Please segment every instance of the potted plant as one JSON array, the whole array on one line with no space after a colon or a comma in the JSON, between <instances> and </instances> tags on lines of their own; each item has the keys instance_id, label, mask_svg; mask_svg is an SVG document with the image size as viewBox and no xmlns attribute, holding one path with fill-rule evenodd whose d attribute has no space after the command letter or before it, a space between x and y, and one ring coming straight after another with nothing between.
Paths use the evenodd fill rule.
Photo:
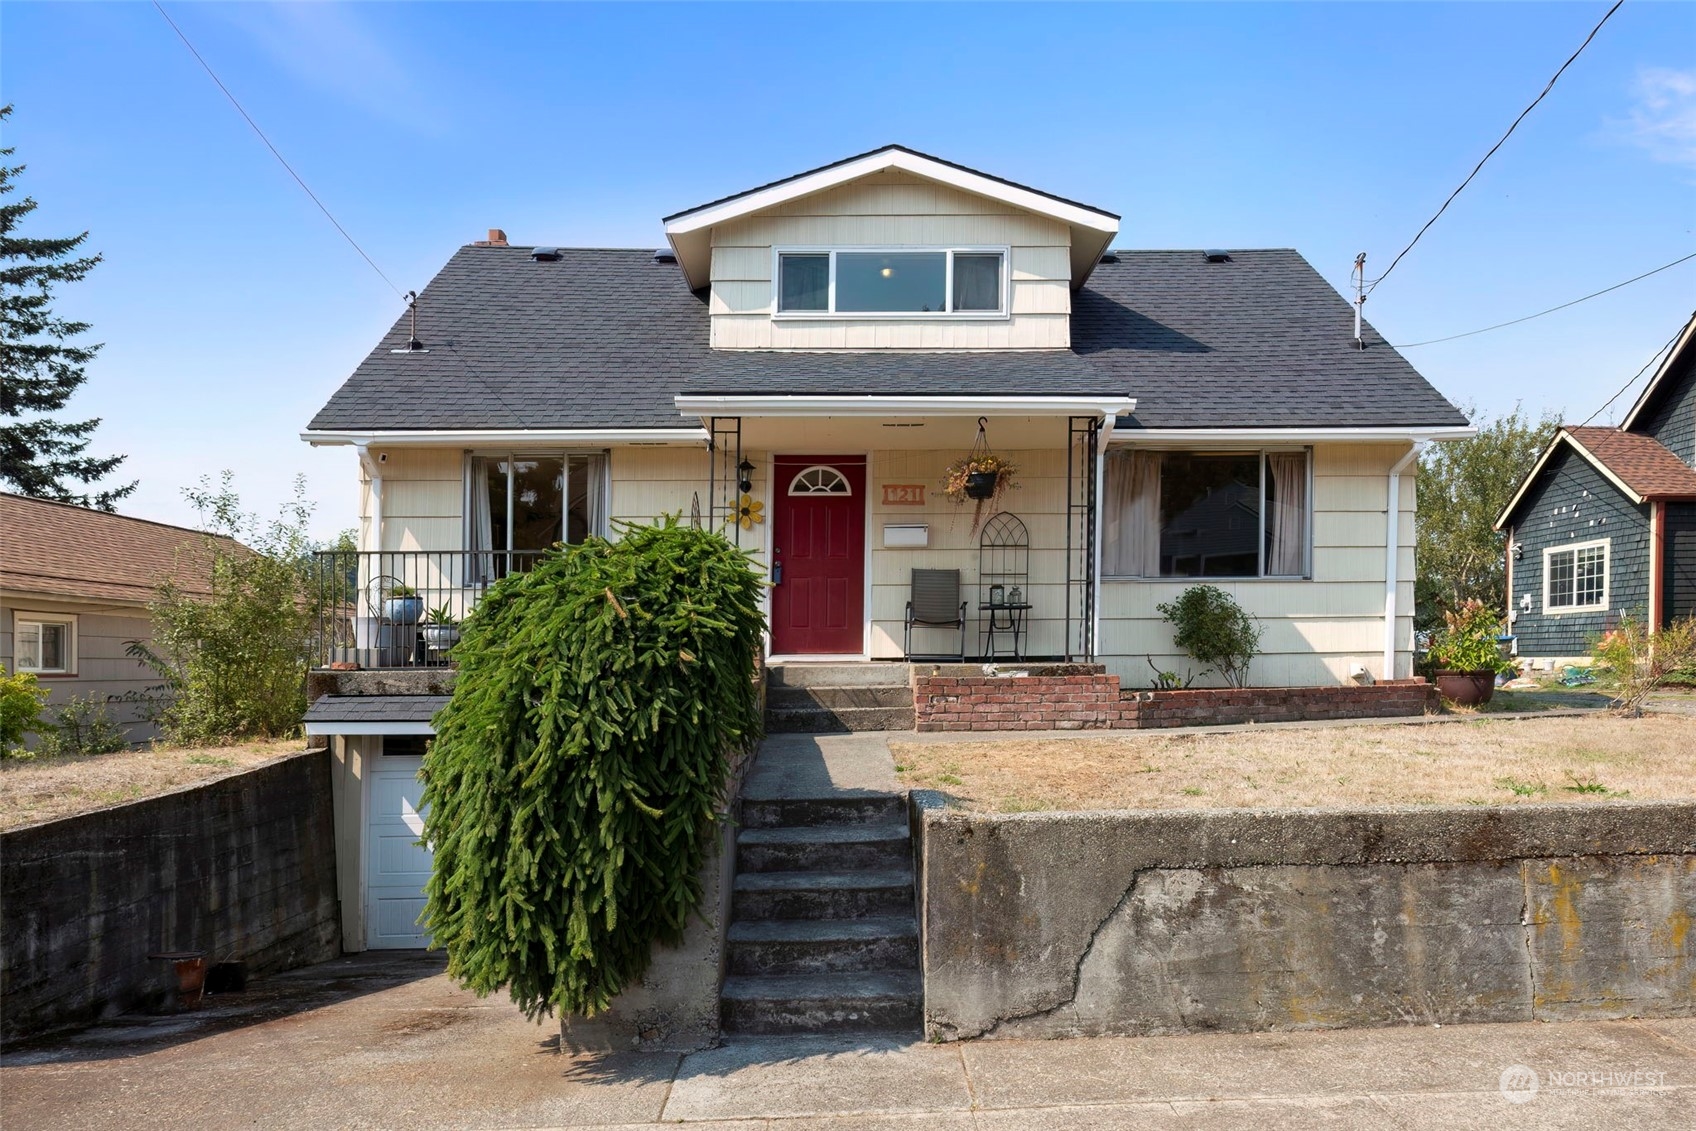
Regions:
<instances>
[{"instance_id":1,"label":"potted plant","mask_svg":"<svg viewBox=\"0 0 1696 1131\"><path fill-rule=\"evenodd\" d=\"M986 419L980 418L978 425L978 437L970 452L946 467L942 487L943 495L959 506L970 500L975 503L972 533L976 534L986 516L986 502L990 513L994 512L1002 494L1015 486L1013 479L1016 469L1013 463L988 449L985 429Z\"/></svg>"},{"instance_id":2,"label":"potted plant","mask_svg":"<svg viewBox=\"0 0 1696 1131\"><path fill-rule=\"evenodd\" d=\"M423 614L424 604L414 588L404 584L397 584L388 589L383 605L383 615L389 622L397 624L417 624Z\"/></svg>"},{"instance_id":3,"label":"potted plant","mask_svg":"<svg viewBox=\"0 0 1696 1131\"><path fill-rule=\"evenodd\" d=\"M421 632L426 645L434 651L442 652L447 650L457 643L460 637L460 630L448 605L444 603L428 610L424 617Z\"/></svg>"},{"instance_id":4,"label":"potted plant","mask_svg":"<svg viewBox=\"0 0 1696 1131\"><path fill-rule=\"evenodd\" d=\"M1499 620L1494 611L1476 598L1444 614L1445 626L1434 636L1430 651L1439 693L1458 706L1472 707L1488 703L1493 695L1497 675L1512 667L1502 658L1498 644Z\"/></svg>"}]
</instances>

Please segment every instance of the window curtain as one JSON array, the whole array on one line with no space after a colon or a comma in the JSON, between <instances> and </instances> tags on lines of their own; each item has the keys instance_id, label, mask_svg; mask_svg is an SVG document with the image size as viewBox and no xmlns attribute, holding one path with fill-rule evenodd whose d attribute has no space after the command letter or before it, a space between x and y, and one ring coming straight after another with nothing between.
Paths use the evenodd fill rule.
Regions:
<instances>
[{"instance_id":1,"label":"window curtain","mask_svg":"<svg viewBox=\"0 0 1696 1131\"><path fill-rule=\"evenodd\" d=\"M606 511L607 487L607 455L596 453L587 458L586 474L587 484L587 521L590 534L605 537L609 534Z\"/></svg>"},{"instance_id":2,"label":"window curtain","mask_svg":"<svg viewBox=\"0 0 1696 1131\"><path fill-rule=\"evenodd\" d=\"M1266 574L1280 576L1301 576L1306 573L1307 455L1302 452L1276 452L1267 454L1268 476L1272 489L1269 510L1270 543L1266 563Z\"/></svg>"},{"instance_id":3,"label":"window curtain","mask_svg":"<svg viewBox=\"0 0 1696 1131\"><path fill-rule=\"evenodd\" d=\"M489 459L474 456L470 461L470 475L468 528L471 556L467 576L470 583L478 585L486 584L494 577L493 544Z\"/></svg>"},{"instance_id":4,"label":"window curtain","mask_svg":"<svg viewBox=\"0 0 1696 1131\"><path fill-rule=\"evenodd\" d=\"M954 287L953 306L955 311L998 311L1000 306L1001 255L956 254L954 258Z\"/></svg>"},{"instance_id":5,"label":"window curtain","mask_svg":"<svg viewBox=\"0 0 1696 1131\"><path fill-rule=\"evenodd\" d=\"M1106 510L1103 523L1103 571L1108 576L1157 577L1160 573L1159 543L1161 454L1147 451L1109 452L1104 473Z\"/></svg>"}]
</instances>

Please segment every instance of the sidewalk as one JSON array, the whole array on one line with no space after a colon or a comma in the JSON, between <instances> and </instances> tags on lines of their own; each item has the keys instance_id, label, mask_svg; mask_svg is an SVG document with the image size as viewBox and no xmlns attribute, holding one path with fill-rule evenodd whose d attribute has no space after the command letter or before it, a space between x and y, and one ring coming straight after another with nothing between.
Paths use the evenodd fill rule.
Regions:
<instances>
[{"instance_id":1,"label":"sidewalk","mask_svg":"<svg viewBox=\"0 0 1696 1131\"><path fill-rule=\"evenodd\" d=\"M744 1040L697 1054L560 1055L555 1026L527 1024L504 999L479 1000L447 981L439 956L352 957L273 978L191 1015L123 1019L69 1038L7 1053L0 1071L0 1126L38 1129L167 1128L635 1128L669 1125L704 1131L954 1131L1118 1131L1147 1128L1491 1128L1696 1127L1696 1020L1432 1027L1299 1033L927 1045L875 1040ZM1530 1095L1526 1077L1510 1074L1511 1098L1502 1091L1503 1073L1519 1064L1536 1071L1538 1090Z\"/></svg>"}]
</instances>

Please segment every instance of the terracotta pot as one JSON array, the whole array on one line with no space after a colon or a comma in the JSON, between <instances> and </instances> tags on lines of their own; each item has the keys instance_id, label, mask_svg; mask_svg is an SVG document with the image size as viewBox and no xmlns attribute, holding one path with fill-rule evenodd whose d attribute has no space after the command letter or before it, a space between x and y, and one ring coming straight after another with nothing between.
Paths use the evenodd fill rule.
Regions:
<instances>
[{"instance_id":1,"label":"terracotta pot","mask_svg":"<svg viewBox=\"0 0 1696 1131\"><path fill-rule=\"evenodd\" d=\"M190 1009L199 1006L203 995L207 969L204 952L182 951L153 954L149 958L167 961L173 964L177 982L177 1001L179 1008Z\"/></svg>"},{"instance_id":2,"label":"terracotta pot","mask_svg":"<svg viewBox=\"0 0 1696 1131\"><path fill-rule=\"evenodd\" d=\"M999 476L998 472L972 472L967 475L964 489L967 497L974 500L985 500L993 498Z\"/></svg>"},{"instance_id":3,"label":"terracotta pot","mask_svg":"<svg viewBox=\"0 0 1696 1131\"><path fill-rule=\"evenodd\" d=\"M1443 697L1458 706L1473 707L1487 703L1491 700L1495 687L1496 673L1488 668L1466 672L1444 670L1436 672L1436 686Z\"/></svg>"}]
</instances>

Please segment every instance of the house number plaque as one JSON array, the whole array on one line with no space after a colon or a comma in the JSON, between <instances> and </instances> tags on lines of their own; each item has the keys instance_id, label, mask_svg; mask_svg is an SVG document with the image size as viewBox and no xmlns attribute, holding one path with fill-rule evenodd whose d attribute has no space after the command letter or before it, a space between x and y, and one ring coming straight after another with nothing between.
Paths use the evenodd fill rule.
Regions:
<instances>
[{"instance_id":1,"label":"house number plaque","mask_svg":"<svg viewBox=\"0 0 1696 1131\"><path fill-rule=\"evenodd\" d=\"M924 484L902 484L884 483L882 487L882 503L886 506L921 506L925 505L926 488Z\"/></svg>"}]
</instances>

